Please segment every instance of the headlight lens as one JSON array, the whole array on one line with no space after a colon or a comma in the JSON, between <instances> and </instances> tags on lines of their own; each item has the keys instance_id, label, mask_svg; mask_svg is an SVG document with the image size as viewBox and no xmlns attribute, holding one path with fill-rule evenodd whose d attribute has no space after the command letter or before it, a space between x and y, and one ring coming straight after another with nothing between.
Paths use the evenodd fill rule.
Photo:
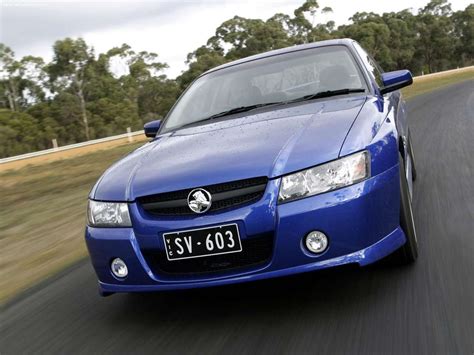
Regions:
<instances>
[{"instance_id":1,"label":"headlight lens","mask_svg":"<svg viewBox=\"0 0 474 355\"><path fill-rule=\"evenodd\" d=\"M127 203L104 202L89 200L88 209L88 222L90 226L95 227L131 227L131 222L129 214L128 207Z\"/></svg>"},{"instance_id":2,"label":"headlight lens","mask_svg":"<svg viewBox=\"0 0 474 355\"><path fill-rule=\"evenodd\" d=\"M354 184L368 178L370 174L370 159L368 151L363 151L328 163L283 177L281 182L279 194L279 202L285 202L318 194Z\"/></svg>"}]
</instances>

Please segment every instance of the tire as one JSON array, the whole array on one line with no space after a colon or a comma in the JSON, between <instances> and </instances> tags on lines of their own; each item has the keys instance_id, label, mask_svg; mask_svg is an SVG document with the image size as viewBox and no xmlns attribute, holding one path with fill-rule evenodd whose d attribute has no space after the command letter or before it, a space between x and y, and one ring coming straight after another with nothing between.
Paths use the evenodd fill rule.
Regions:
<instances>
[{"instance_id":1,"label":"tire","mask_svg":"<svg viewBox=\"0 0 474 355\"><path fill-rule=\"evenodd\" d=\"M410 155L411 161L412 177L412 181L415 181L417 177L417 174L415 161L413 149L411 132L409 130L408 133L408 154Z\"/></svg>"},{"instance_id":2,"label":"tire","mask_svg":"<svg viewBox=\"0 0 474 355\"><path fill-rule=\"evenodd\" d=\"M406 179L404 161L400 153L399 155L400 177L400 225L405 234L407 240L405 244L399 249L394 254L397 264L403 265L412 263L418 258L418 249L416 233L411 202L409 195L408 185Z\"/></svg>"}]
</instances>

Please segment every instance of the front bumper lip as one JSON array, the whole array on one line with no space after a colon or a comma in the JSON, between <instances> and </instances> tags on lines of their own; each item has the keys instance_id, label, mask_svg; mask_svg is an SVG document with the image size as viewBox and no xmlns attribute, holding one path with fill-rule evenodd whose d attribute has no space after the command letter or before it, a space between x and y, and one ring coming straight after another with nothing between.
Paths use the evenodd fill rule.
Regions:
<instances>
[{"instance_id":1,"label":"front bumper lip","mask_svg":"<svg viewBox=\"0 0 474 355\"><path fill-rule=\"evenodd\" d=\"M168 284L138 285L114 284L104 283L99 281L99 293L106 294L120 292L150 292L155 291L178 290L219 286L285 276L329 268L332 267L350 264L357 264L361 266L365 266L383 258L402 246L405 242L406 238L400 226L385 237L376 243L366 248L356 252L327 260L321 260L308 264L300 265L284 269L255 273L206 281L190 282Z\"/></svg>"}]
</instances>

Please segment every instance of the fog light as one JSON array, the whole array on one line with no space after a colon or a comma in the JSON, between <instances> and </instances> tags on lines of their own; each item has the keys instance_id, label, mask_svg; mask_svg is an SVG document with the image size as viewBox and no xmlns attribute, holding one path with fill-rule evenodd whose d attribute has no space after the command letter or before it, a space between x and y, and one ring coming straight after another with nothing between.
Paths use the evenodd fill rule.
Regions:
<instances>
[{"instance_id":1,"label":"fog light","mask_svg":"<svg viewBox=\"0 0 474 355\"><path fill-rule=\"evenodd\" d=\"M305 240L305 244L307 248L310 252L319 254L320 253L324 252L327 248L328 244L328 240L327 236L323 233L319 231L312 231L306 236Z\"/></svg>"},{"instance_id":2,"label":"fog light","mask_svg":"<svg viewBox=\"0 0 474 355\"><path fill-rule=\"evenodd\" d=\"M122 259L118 258L116 258L112 261L111 266L112 273L119 278L123 278L127 276L128 274L128 269L125 263Z\"/></svg>"}]
</instances>

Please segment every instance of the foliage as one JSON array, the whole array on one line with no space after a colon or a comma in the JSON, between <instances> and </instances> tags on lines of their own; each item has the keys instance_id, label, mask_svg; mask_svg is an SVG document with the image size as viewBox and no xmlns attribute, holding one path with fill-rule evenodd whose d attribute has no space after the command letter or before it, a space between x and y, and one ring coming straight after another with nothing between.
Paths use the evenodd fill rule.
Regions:
<instances>
[{"instance_id":1,"label":"foliage","mask_svg":"<svg viewBox=\"0 0 474 355\"><path fill-rule=\"evenodd\" d=\"M65 38L53 44L53 61L45 64L42 58L27 56L17 61L12 50L0 43L0 157L8 156L51 147L51 139L56 139L60 145L122 133L129 127L137 130L147 121L164 117L182 91L197 77L207 70L233 60L275 49L327 39L346 37L355 39L372 54L385 70L408 68L415 74L435 72L460 66L472 65L474 61L474 5L470 4L465 10L453 12L447 0L432 0L415 13L409 10L380 14L361 12L352 15L350 24L335 27L335 22L328 20L332 10L328 7L321 8L317 0L307 0L290 15L278 13L266 20L252 19L236 16L223 22L209 40L186 57L188 69L173 81L162 74L168 64L160 62L157 54L144 51L136 53L127 43L98 54L82 39Z\"/></svg>"}]
</instances>

